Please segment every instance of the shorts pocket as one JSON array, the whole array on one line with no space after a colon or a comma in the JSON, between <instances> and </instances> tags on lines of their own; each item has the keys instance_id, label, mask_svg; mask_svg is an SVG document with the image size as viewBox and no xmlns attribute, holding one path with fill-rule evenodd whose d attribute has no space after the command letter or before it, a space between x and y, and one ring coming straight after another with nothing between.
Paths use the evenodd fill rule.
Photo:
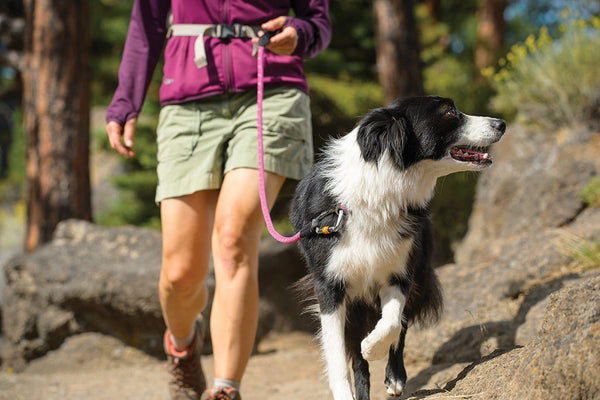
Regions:
<instances>
[{"instance_id":1,"label":"shorts pocket","mask_svg":"<svg viewBox=\"0 0 600 400\"><path fill-rule=\"evenodd\" d=\"M159 115L159 120L157 128L157 158L159 162L163 162L173 159L188 159L192 154L199 141L200 131L200 116L199 110L191 105L167 105L162 108Z\"/></svg>"},{"instance_id":2,"label":"shorts pocket","mask_svg":"<svg viewBox=\"0 0 600 400\"><path fill-rule=\"evenodd\" d=\"M291 140L312 143L312 134L310 104L310 97L298 89L282 88L275 88L265 92L265 99L263 105L263 119L265 135L271 133L285 138Z\"/></svg>"}]
</instances>

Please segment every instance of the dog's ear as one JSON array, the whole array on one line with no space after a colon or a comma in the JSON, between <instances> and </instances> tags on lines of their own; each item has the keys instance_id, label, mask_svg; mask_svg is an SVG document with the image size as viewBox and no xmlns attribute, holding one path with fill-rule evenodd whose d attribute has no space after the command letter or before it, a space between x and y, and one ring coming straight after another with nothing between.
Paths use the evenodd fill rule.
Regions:
<instances>
[{"instance_id":1,"label":"dog's ear","mask_svg":"<svg viewBox=\"0 0 600 400\"><path fill-rule=\"evenodd\" d=\"M402 152L405 145L406 132L408 128L406 119L401 116L395 116L383 107L372 111L367 114L360 123L357 135L357 141L363 157L366 161L371 161L377 163L383 154L387 151L395 164L400 168L404 167Z\"/></svg>"}]
</instances>

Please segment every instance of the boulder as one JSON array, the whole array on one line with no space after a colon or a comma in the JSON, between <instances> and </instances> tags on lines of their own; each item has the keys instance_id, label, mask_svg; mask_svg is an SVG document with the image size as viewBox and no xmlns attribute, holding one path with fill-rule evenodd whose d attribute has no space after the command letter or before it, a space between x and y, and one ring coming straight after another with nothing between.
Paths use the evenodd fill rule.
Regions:
<instances>
[{"instance_id":1,"label":"boulder","mask_svg":"<svg viewBox=\"0 0 600 400\"><path fill-rule=\"evenodd\" d=\"M579 197L579 192L600 169L600 137L594 132L582 129L574 129L555 132L540 132L529 130L519 126L513 126L510 131L492 150L495 164L481 175L476 192L476 197L469 223L467 234L455 253L455 260L460 263L471 260L481 260L495 257L500 253L502 240L527 233L535 233L545 228L556 228L568 225L585 209Z\"/></svg>"},{"instance_id":2,"label":"boulder","mask_svg":"<svg viewBox=\"0 0 600 400\"><path fill-rule=\"evenodd\" d=\"M600 309L600 274L579 284L561 290L550 296L542 323L536 337L523 347L518 347L508 351L497 351L468 366L442 389L421 391L412 394L408 399L418 399L439 398L440 393L449 398L499 399L506 400L537 399L596 399L600 397Z\"/></svg>"},{"instance_id":3,"label":"boulder","mask_svg":"<svg viewBox=\"0 0 600 400\"><path fill-rule=\"evenodd\" d=\"M18 365L18 360L31 360L57 347L70 335L86 331L109 333L151 353L157 352L161 345L160 331L164 329L156 289L160 266L161 248L160 234L152 230L129 227L117 228L103 228L84 221L67 221L59 224L53 241L32 253L18 255L7 262L4 267L5 280L3 330L10 351L2 357Z\"/></svg>"},{"instance_id":4,"label":"boulder","mask_svg":"<svg viewBox=\"0 0 600 400\"><path fill-rule=\"evenodd\" d=\"M495 260L479 263L449 264L436 269L444 291L444 312L440 321L436 324L427 328L411 327L407 334L405 356L407 360L436 364L473 362L497 349L511 349L529 342L543 315L540 311L540 304L547 302L548 296L560 289L580 282L597 271L580 271L573 263L564 246L559 245L568 229L551 229L536 235L528 235L506 242ZM600 235L600 223L590 234Z\"/></svg>"},{"instance_id":5,"label":"boulder","mask_svg":"<svg viewBox=\"0 0 600 400\"><path fill-rule=\"evenodd\" d=\"M157 231L132 227L106 228L82 221L70 220L59 224L53 241L32 253L16 255L3 266L7 285L4 291L3 333L8 344L3 352L3 358L15 366L44 354L60 346L66 338L77 333L92 331L111 335L150 354L162 357L162 337L165 328L161 313L157 290L161 258L161 236ZM266 238L262 243L259 279L262 296L260 303L259 340L271 330L314 329L314 324L303 314L290 286L304 274L304 266L294 245L282 245ZM214 276L211 269L208 284L210 293L214 292ZM209 322L210 306L204 311L205 319Z\"/></svg>"}]
</instances>

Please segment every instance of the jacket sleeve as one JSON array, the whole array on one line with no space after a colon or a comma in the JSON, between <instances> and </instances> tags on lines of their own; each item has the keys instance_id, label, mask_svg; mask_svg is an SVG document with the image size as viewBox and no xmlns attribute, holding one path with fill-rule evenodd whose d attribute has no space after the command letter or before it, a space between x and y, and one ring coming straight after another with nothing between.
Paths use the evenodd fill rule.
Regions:
<instances>
[{"instance_id":1,"label":"jacket sleeve","mask_svg":"<svg viewBox=\"0 0 600 400\"><path fill-rule=\"evenodd\" d=\"M118 75L118 86L111 103L107 109L106 122L114 121L122 125L128 120L138 115L141 109L154 71L162 53L163 46L166 36L166 21L170 6L170 0L135 0Z\"/></svg>"},{"instance_id":2,"label":"jacket sleeve","mask_svg":"<svg viewBox=\"0 0 600 400\"><path fill-rule=\"evenodd\" d=\"M295 28L298 34L298 43L293 55L298 55L304 58L310 58L315 56L326 48L330 44L332 35L332 27L329 15L329 4L328 0L292 0L295 17L288 17L285 26L291 26Z\"/></svg>"}]
</instances>

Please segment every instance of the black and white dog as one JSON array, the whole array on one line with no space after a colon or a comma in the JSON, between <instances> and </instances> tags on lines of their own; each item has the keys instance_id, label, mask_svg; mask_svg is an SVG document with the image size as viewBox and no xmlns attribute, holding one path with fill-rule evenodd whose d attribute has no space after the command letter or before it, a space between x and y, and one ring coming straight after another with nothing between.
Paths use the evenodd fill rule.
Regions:
<instances>
[{"instance_id":1,"label":"black and white dog","mask_svg":"<svg viewBox=\"0 0 600 400\"><path fill-rule=\"evenodd\" d=\"M429 202L432 197L437 178L458 171L477 171L492 165L491 157L480 149L500 140L506 129L504 120L466 115L457 110L451 99L431 96L399 99L388 106L370 111L350 133L328 144L321 159L310 174L298 184L291 212L291 221L295 229L303 232L300 245L309 269L308 284L316 296L321 324L322 349L327 366L329 384L335 400L352 400L353 396L348 360L354 373L356 400L369 399L370 387L368 361L382 359L389 354L385 382L389 396L400 396L407 379L403 358L404 341L408 323L437 320L442 310L442 297L439 283L430 262L432 243ZM314 219L323 213L322 220Z\"/></svg>"}]
</instances>

